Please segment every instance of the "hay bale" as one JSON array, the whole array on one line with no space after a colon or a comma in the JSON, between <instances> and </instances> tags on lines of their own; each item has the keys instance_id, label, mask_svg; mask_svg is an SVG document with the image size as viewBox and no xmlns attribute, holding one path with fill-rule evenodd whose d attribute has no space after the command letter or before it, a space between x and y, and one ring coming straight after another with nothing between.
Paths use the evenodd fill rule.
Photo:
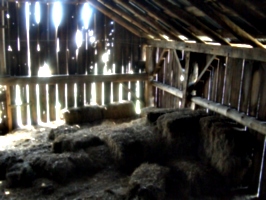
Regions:
<instances>
[{"instance_id":1,"label":"hay bale","mask_svg":"<svg viewBox=\"0 0 266 200\"><path fill-rule=\"evenodd\" d=\"M111 164L109 150L107 146L101 145L102 146L88 148L86 151L81 150L81 151L73 153L51 154L42 154L42 156L34 155L27 158L35 173L38 178L48 178L54 180L58 182L65 182L69 181L72 177L82 176L94 173L102 169L103 169Z\"/></svg>"},{"instance_id":2,"label":"hay bale","mask_svg":"<svg viewBox=\"0 0 266 200\"><path fill-rule=\"evenodd\" d=\"M75 108L71 108L63 114L64 118L66 123L71 125L74 124L79 124L97 121L103 119L103 112L104 108L99 106L94 105L91 105L82 107Z\"/></svg>"},{"instance_id":3,"label":"hay bale","mask_svg":"<svg viewBox=\"0 0 266 200\"><path fill-rule=\"evenodd\" d=\"M173 112L162 115L157 119L157 124L156 126L158 130L162 135L163 139L164 137L168 143L168 145L172 147L172 152L173 156L192 157L198 156L196 149L198 149L199 137L198 133L199 131L199 119L207 115L206 111L198 110L194 111L185 109L186 110L181 110L177 112Z\"/></svg>"},{"instance_id":4,"label":"hay bale","mask_svg":"<svg viewBox=\"0 0 266 200\"><path fill-rule=\"evenodd\" d=\"M159 199L157 200L165 199L166 194L165 190L166 182L169 171L170 170L166 167L160 166L156 164L151 164L145 163L141 165L140 165L133 173L130 178L129 182L127 199Z\"/></svg>"},{"instance_id":5,"label":"hay bale","mask_svg":"<svg viewBox=\"0 0 266 200\"><path fill-rule=\"evenodd\" d=\"M78 131L79 129L80 131L80 126L76 125L71 126L66 124L64 125L62 125L56 128L51 129L50 134L49 132L48 138L49 140L53 140L59 136L59 135L68 134L74 133Z\"/></svg>"},{"instance_id":6,"label":"hay bale","mask_svg":"<svg viewBox=\"0 0 266 200\"><path fill-rule=\"evenodd\" d=\"M35 178L35 174L31 166L26 162L19 162L15 164L8 168L7 167L6 176L7 183L9 187L25 187L30 186Z\"/></svg>"},{"instance_id":7,"label":"hay bale","mask_svg":"<svg viewBox=\"0 0 266 200\"><path fill-rule=\"evenodd\" d=\"M153 127L147 126L141 126L135 125L135 126L118 129L110 131L107 135L103 138L110 149L113 158L118 168L122 170L128 171L130 172L136 167L143 162L148 161L158 161L164 158L164 142L161 140L160 135Z\"/></svg>"},{"instance_id":8,"label":"hay bale","mask_svg":"<svg viewBox=\"0 0 266 200\"><path fill-rule=\"evenodd\" d=\"M202 164L201 162L194 160L176 160L169 162L167 166L170 168L169 178L167 184L168 192L174 194L175 197L178 197L178 199L190 199L190 197L196 197L202 199L206 199L203 197L213 196L217 196L221 197L225 194L228 194L228 189L223 178L215 169L208 165Z\"/></svg>"},{"instance_id":9,"label":"hay bale","mask_svg":"<svg viewBox=\"0 0 266 200\"><path fill-rule=\"evenodd\" d=\"M103 112L103 115L105 119L112 119L127 118L131 118L136 116L135 107L132 101L124 101L122 102L116 102L106 105L106 106Z\"/></svg>"},{"instance_id":10,"label":"hay bale","mask_svg":"<svg viewBox=\"0 0 266 200\"><path fill-rule=\"evenodd\" d=\"M104 143L99 137L94 135L94 134L86 132L86 130L81 130L71 135L61 135L57 137L54 141L52 145L52 150L54 153L71 152L79 151L79 150L88 148L88 147L101 145Z\"/></svg>"},{"instance_id":11,"label":"hay bale","mask_svg":"<svg viewBox=\"0 0 266 200\"><path fill-rule=\"evenodd\" d=\"M236 185L240 184L246 173L251 165L251 160L252 150L254 146L254 141L253 135L248 132L235 129L233 123L223 118L215 117L209 117L203 118L200 120L201 130L201 139L202 143L200 149L202 153L202 160L214 167L218 171L226 178L229 185Z\"/></svg>"},{"instance_id":12,"label":"hay bale","mask_svg":"<svg viewBox=\"0 0 266 200\"><path fill-rule=\"evenodd\" d=\"M11 167L12 166L17 163L22 162L23 162L23 160L19 158L16 154L10 151L4 151L6 152L1 152L0 155L0 180L4 180L6 176L6 172L7 168Z\"/></svg>"},{"instance_id":13,"label":"hay bale","mask_svg":"<svg viewBox=\"0 0 266 200\"><path fill-rule=\"evenodd\" d=\"M191 112L192 110L188 108L182 108L184 109L178 108L155 108L148 110L146 110L142 111L146 113L147 122L151 124L156 124L157 119L162 115L166 114L167 113L178 112L180 113Z\"/></svg>"}]
</instances>

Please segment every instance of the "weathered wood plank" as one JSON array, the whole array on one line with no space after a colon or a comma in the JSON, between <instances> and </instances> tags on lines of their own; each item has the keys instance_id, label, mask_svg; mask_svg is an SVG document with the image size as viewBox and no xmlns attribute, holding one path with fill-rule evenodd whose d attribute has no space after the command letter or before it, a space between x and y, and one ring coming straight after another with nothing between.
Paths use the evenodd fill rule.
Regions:
<instances>
[{"instance_id":1,"label":"weathered wood plank","mask_svg":"<svg viewBox=\"0 0 266 200\"><path fill-rule=\"evenodd\" d=\"M4 85L8 85L25 84L46 84L67 83L82 83L87 82L85 83L94 82L117 82L130 81L143 80L147 80L149 76L145 73L142 74L122 74L102 75L76 75L66 76L62 75L47 77L31 77L27 76L13 77L1 77L0 82L0 84Z\"/></svg>"},{"instance_id":2,"label":"weathered wood plank","mask_svg":"<svg viewBox=\"0 0 266 200\"><path fill-rule=\"evenodd\" d=\"M202 44L195 43L197 44L172 41L163 41L147 40L146 43L155 47L166 48L189 51L216 55L219 56L226 56L234 58L240 58L245 59L256 60L266 62L266 56L265 58L266 51L265 49L257 48L244 48L232 47L223 45L219 46Z\"/></svg>"},{"instance_id":3,"label":"weathered wood plank","mask_svg":"<svg viewBox=\"0 0 266 200\"><path fill-rule=\"evenodd\" d=\"M38 124L37 111L37 102L36 89L36 85L34 84L30 85L29 86L29 91L30 103L30 107L31 121L32 125L36 125Z\"/></svg>"},{"instance_id":4,"label":"weathered wood plank","mask_svg":"<svg viewBox=\"0 0 266 200\"><path fill-rule=\"evenodd\" d=\"M190 61L190 52L185 52L185 69L184 76L183 89L183 93L182 106L183 108L187 107L188 100L187 97L187 92L189 79L189 75Z\"/></svg>"}]
</instances>

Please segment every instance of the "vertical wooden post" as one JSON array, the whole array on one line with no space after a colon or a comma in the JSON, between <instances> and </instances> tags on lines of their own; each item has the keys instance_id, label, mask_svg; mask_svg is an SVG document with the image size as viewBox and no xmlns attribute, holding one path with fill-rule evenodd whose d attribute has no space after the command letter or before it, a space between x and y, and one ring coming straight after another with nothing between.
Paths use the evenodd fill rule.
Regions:
<instances>
[{"instance_id":1,"label":"vertical wooden post","mask_svg":"<svg viewBox=\"0 0 266 200\"><path fill-rule=\"evenodd\" d=\"M145 69L147 74L150 76L151 80L153 79L153 74L152 74L154 70L155 64L155 52L153 47L149 47L145 46L146 60ZM149 80L145 82L145 107L147 107L152 106L153 102L152 101L152 87L150 83L150 80ZM142 51L144 51L143 49Z\"/></svg>"},{"instance_id":2,"label":"vertical wooden post","mask_svg":"<svg viewBox=\"0 0 266 200\"><path fill-rule=\"evenodd\" d=\"M10 86L7 86L6 91L6 96L7 112L7 119L8 131L11 131L13 127L13 120L12 111L11 102L12 104L11 99L11 93L10 89L11 90Z\"/></svg>"},{"instance_id":3,"label":"vertical wooden post","mask_svg":"<svg viewBox=\"0 0 266 200\"><path fill-rule=\"evenodd\" d=\"M1 14L0 17L1 23L0 25L2 26L0 30L0 75L5 75L6 73L6 57L5 54L6 56L5 48L6 50L5 45L5 32L4 28L3 28L5 24L4 15L4 10L1 10ZM2 0L1 2L1 6L4 7L4 2L6 1Z\"/></svg>"},{"instance_id":4,"label":"vertical wooden post","mask_svg":"<svg viewBox=\"0 0 266 200\"><path fill-rule=\"evenodd\" d=\"M184 75L183 90L182 108L185 108L187 106L188 102L187 95L188 83L189 79L188 76L189 78L189 74L190 58L190 52L186 52L185 55L185 71Z\"/></svg>"},{"instance_id":5,"label":"vertical wooden post","mask_svg":"<svg viewBox=\"0 0 266 200\"><path fill-rule=\"evenodd\" d=\"M30 100L30 105L31 121L32 125L36 125L38 124L37 111L37 105L36 96L37 98L36 93L36 86L35 84L31 84L30 86L29 84Z\"/></svg>"}]
</instances>

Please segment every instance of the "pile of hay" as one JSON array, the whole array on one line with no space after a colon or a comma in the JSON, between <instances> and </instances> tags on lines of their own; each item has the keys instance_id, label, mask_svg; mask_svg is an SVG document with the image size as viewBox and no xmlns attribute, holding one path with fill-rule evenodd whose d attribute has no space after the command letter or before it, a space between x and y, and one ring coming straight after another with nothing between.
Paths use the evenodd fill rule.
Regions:
<instances>
[{"instance_id":1,"label":"pile of hay","mask_svg":"<svg viewBox=\"0 0 266 200\"><path fill-rule=\"evenodd\" d=\"M254 145L254 138L249 132L245 131L241 131L235 128L231 120L229 120L223 117L215 116L211 116L200 119L201 135L201 145L200 149L202 161L209 164L219 171L220 174L227 178L228 184L233 185L239 184L250 167L252 162L251 159L252 152L252 148Z\"/></svg>"},{"instance_id":2,"label":"pile of hay","mask_svg":"<svg viewBox=\"0 0 266 200\"><path fill-rule=\"evenodd\" d=\"M68 134L74 133L78 131L80 128L81 127L77 125L71 126L66 124L61 126L60 126L56 128L51 129L50 134L49 132L48 138L49 140L53 140L59 136L59 135Z\"/></svg>"},{"instance_id":3,"label":"pile of hay","mask_svg":"<svg viewBox=\"0 0 266 200\"><path fill-rule=\"evenodd\" d=\"M172 152L175 156L188 157L193 157L197 156L197 151L194 149L198 149L199 137L199 119L207 115L205 111L199 110L195 111L187 109L180 110L162 115L158 118L156 126L158 130L162 135L162 137L166 139L168 145L172 147Z\"/></svg>"},{"instance_id":4,"label":"pile of hay","mask_svg":"<svg viewBox=\"0 0 266 200\"><path fill-rule=\"evenodd\" d=\"M187 108L182 109L180 108L173 108L175 109L169 108L160 108L156 109L152 109L145 111L147 110L142 111L143 115L144 115L145 112L146 114L147 122L152 124L156 124L157 119L161 116L168 113L178 112L181 113L187 112L191 112L191 109Z\"/></svg>"},{"instance_id":5,"label":"pile of hay","mask_svg":"<svg viewBox=\"0 0 266 200\"><path fill-rule=\"evenodd\" d=\"M68 124L78 124L92 122L103 119L103 112L104 108L103 107L90 105L91 106L87 106L75 108L71 108L63 114L64 116L65 122Z\"/></svg>"},{"instance_id":6,"label":"pile of hay","mask_svg":"<svg viewBox=\"0 0 266 200\"><path fill-rule=\"evenodd\" d=\"M135 106L134 105L132 101L125 101L121 102L116 102L106 105L104 110L103 111L103 115L104 119L114 119L127 118L131 118L136 116Z\"/></svg>"},{"instance_id":7,"label":"pile of hay","mask_svg":"<svg viewBox=\"0 0 266 200\"><path fill-rule=\"evenodd\" d=\"M156 164L151 164L145 163L141 165L140 165L133 173L130 178L129 182L127 199L160 199L165 199L166 193L165 188L166 190L166 181L168 176L169 170L167 167L160 166Z\"/></svg>"},{"instance_id":8,"label":"pile of hay","mask_svg":"<svg viewBox=\"0 0 266 200\"><path fill-rule=\"evenodd\" d=\"M73 134L61 135L54 139L52 146L52 150L54 153L71 152L80 151L78 150L89 148L87 147L103 145L104 143L99 137L94 134L89 132L85 130L80 130Z\"/></svg>"},{"instance_id":9,"label":"pile of hay","mask_svg":"<svg viewBox=\"0 0 266 200\"><path fill-rule=\"evenodd\" d=\"M121 102L115 102L108 104L105 106L89 105L87 106L71 108L66 111L64 111L63 115L66 123L71 125L76 124L90 123L91 122L100 121L104 119L115 119L128 118L132 118L136 117L136 113L134 103L131 101L125 101Z\"/></svg>"},{"instance_id":10,"label":"pile of hay","mask_svg":"<svg viewBox=\"0 0 266 200\"><path fill-rule=\"evenodd\" d=\"M103 138L110 149L113 158L116 164L119 169L131 172L137 166L144 162L151 161L158 161L164 158L164 147L165 143L161 139L160 135L152 126L135 125L135 126L117 129L111 131Z\"/></svg>"},{"instance_id":11,"label":"pile of hay","mask_svg":"<svg viewBox=\"0 0 266 200\"><path fill-rule=\"evenodd\" d=\"M169 178L167 184L168 192L172 194L179 199L191 199L188 197L192 196L197 198L201 197L201 199L206 199L202 197L211 197L217 196L221 197L224 195L228 195L228 189L226 186L224 178L212 167L204 164L197 160L191 160L185 159L187 160L176 160L170 161L167 165L170 169L170 173Z\"/></svg>"}]
</instances>

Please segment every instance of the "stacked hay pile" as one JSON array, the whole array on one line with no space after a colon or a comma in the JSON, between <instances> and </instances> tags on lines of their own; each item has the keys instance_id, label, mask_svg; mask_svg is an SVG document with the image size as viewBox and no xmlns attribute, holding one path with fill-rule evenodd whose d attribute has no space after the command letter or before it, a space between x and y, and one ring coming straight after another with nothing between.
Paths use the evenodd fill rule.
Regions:
<instances>
[{"instance_id":1,"label":"stacked hay pile","mask_svg":"<svg viewBox=\"0 0 266 200\"><path fill-rule=\"evenodd\" d=\"M157 165L158 164L151 164L145 163L141 165L132 173L129 182L127 199L165 199L166 195L166 186L167 178L169 174L169 168Z\"/></svg>"},{"instance_id":2,"label":"stacked hay pile","mask_svg":"<svg viewBox=\"0 0 266 200\"><path fill-rule=\"evenodd\" d=\"M64 111L63 115L66 123L71 125L76 124L89 123L102 120L105 119L112 119L131 118L136 117L135 107L132 101L124 101L122 102L114 102L109 104L105 106L89 105L87 106L71 108L66 111Z\"/></svg>"},{"instance_id":3,"label":"stacked hay pile","mask_svg":"<svg viewBox=\"0 0 266 200\"><path fill-rule=\"evenodd\" d=\"M181 109L177 111L164 114L159 117L156 122L156 127L161 134L163 138L167 141L167 145L171 147L171 153L178 157L196 157L198 152L194 149L198 149L199 139L199 119L207 115L205 111L199 110L195 111L188 109Z\"/></svg>"},{"instance_id":4,"label":"stacked hay pile","mask_svg":"<svg viewBox=\"0 0 266 200\"><path fill-rule=\"evenodd\" d=\"M209 164L219 171L219 173L227 179L227 184L232 185L236 185L240 184L244 176L247 172L251 165L251 161L252 149L254 146L254 137L249 132L240 130L235 128L236 125L230 120L223 117L217 116L211 116L200 119L201 135L201 145L200 149L202 161Z\"/></svg>"},{"instance_id":5,"label":"stacked hay pile","mask_svg":"<svg viewBox=\"0 0 266 200\"><path fill-rule=\"evenodd\" d=\"M173 196L178 199L190 199L191 196L197 199L204 199L203 197L217 196L221 197L228 195L229 191L225 183L224 179L214 168L209 165L204 164L198 160L180 159L170 161L167 165L170 169L170 175L168 179L167 186L167 191Z\"/></svg>"},{"instance_id":6,"label":"stacked hay pile","mask_svg":"<svg viewBox=\"0 0 266 200\"><path fill-rule=\"evenodd\" d=\"M148 161L152 162L156 161L159 162L164 156L164 143L161 139L160 134L156 131L154 127L148 126L144 126L141 124L133 127L128 127L111 131L103 138L108 146L111 152L113 158L116 164L119 169L125 171L130 172L143 162L147 162Z\"/></svg>"},{"instance_id":7,"label":"stacked hay pile","mask_svg":"<svg viewBox=\"0 0 266 200\"><path fill-rule=\"evenodd\" d=\"M29 154L22 159L11 157L0 156L0 169L6 171L6 175L0 172L0 176L5 176L12 186L16 186L25 183L29 184L36 178L48 178L60 182L64 182L78 175L88 175L111 166L111 170L126 172L126 176L130 175L125 196L119 195L129 199L192 199L204 199L208 197L227 195L234 186L240 184L251 163L250 157L252 146L252 136L247 132L236 130L232 121L218 116L209 116L204 110L176 109L159 109L147 112L146 120L141 119L115 126L99 126L83 129L76 127L67 126L52 130L49 136L51 147L50 152L46 152L41 155ZM111 113L107 114L102 110L102 116L111 117ZM115 104L112 113L117 109ZM117 113L120 117L125 115Z\"/></svg>"}]
</instances>

